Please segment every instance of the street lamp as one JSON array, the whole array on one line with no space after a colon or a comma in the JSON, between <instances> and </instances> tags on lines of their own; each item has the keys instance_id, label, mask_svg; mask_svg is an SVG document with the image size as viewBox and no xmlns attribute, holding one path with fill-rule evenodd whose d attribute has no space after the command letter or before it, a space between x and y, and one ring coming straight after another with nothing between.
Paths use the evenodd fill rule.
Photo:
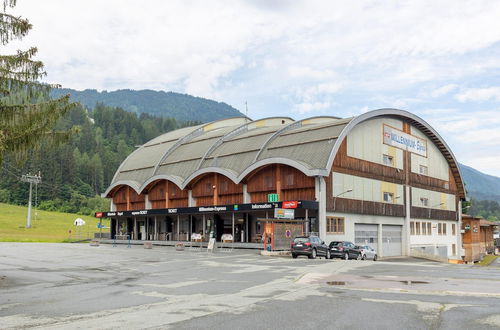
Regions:
<instances>
[{"instance_id":1,"label":"street lamp","mask_svg":"<svg viewBox=\"0 0 500 330\"><path fill-rule=\"evenodd\" d=\"M440 206L446 204L443 202L440 203L429 207L428 217L430 220L431 216L431 212L432 208Z\"/></svg>"},{"instance_id":2,"label":"street lamp","mask_svg":"<svg viewBox=\"0 0 500 330\"><path fill-rule=\"evenodd\" d=\"M346 193L354 191L351 189L347 189L347 190L335 196L334 195L334 199L333 208L335 212L336 210L336 198Z\"/></svg>"}]
</instances>

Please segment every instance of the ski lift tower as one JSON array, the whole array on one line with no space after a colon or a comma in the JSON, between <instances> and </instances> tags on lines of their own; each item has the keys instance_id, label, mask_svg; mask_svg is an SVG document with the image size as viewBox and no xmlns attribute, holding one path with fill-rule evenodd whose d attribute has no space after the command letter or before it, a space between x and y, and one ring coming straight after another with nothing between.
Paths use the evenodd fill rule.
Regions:
<instances>
[{"instance_id":1,"label":"ski lift tower","mask_svg":"<svg viewBox=\"0 0 500 330\"><path fill-rule=\"evenodd\" d=\"M31 228L31 219L32 199L32 186L34 182L36 184L41 183L41 176L39 175L32 175L28 174L26 175L22 175L21 181L30 183L29 198L27 219L26 228Z\"/></svg>"}]
</instances>

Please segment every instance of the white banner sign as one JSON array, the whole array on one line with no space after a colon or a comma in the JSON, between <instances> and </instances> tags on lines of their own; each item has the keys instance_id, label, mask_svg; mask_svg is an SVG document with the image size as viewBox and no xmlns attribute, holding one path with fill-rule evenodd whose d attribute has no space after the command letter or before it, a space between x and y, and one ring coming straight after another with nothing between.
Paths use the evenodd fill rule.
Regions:
<instances>
[{"instance_id":1,"label":"white banner sign","mask_svg":"<svg viewBox=\"0 0 500 330\"><path fill-rule=\"evenodd\" d=\"M385 125L383 127L383 143L392 146L426 157L427 157L427 144L426 140L420 138L403 132L395 128Z\"/></svg>"},{"instance_id":2,"label":"white banner sign","mask_svg":"<svg viewBox=\"0 0 500 330\"><path fill-rule=\"evenodd\" d=\"M290 219L294 219L294 209L290 209L276 208L274 214L275 218L281 218Z\"/></svg>"}]
</instances>

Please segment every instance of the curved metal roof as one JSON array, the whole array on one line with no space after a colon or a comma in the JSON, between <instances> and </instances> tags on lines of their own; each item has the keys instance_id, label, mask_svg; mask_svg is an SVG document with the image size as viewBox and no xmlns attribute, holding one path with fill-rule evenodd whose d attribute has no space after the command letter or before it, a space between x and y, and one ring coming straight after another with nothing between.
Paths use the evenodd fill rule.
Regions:
<instances>
[{"instance_id":1,"label":"curved metal roof","mask_svg":"<svg viewBox=\"0 0 500 330\"><path fill-rule=\"evenodd\" d=\"M213 122L208 124L185 128L166 133L148 142L133 152L119 167L109 187L104 195L109 195L113 190L122 185L130 185L138 194L154 181L161 179L170 180L183 189L196 177L205 173L215 172L225 175L238 184L252 171L261 166L276 163L285 164L296 168L309 176L328 176L334 159L342 141L355 126L364 121L381 116L395 117L405 120L424 132L439 149L448 161L456 182L460 197L465 198L465 189L457 162L449 147L434 129L422 119L406 111L394 109L381 109L368 112L356 117L343 119L335 117L316 117L295 121L287 117L273 117L252 121L245 117L230 118Z\"/></svg>"}]
</instances>

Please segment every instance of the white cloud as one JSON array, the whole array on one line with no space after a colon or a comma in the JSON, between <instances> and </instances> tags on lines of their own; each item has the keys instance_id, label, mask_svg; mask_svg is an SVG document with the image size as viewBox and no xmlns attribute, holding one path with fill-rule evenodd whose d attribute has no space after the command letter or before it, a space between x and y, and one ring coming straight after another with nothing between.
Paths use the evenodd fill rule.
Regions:
<instances>
[{"instance_id":1,"label":"white cloud","mask_svg":"<svg viewBox=\"0 0 500 330\"><path fill-rule=\"evenodd\" d=\"M459 87L458 86L457 84L448 84L446 85L445 85L432 91L430 95L435 98L438 97L440 97L448 94Z\"/></svg>"},{"instance_id":2,"label":"white cloud","mask_svg":"<svg viewBox=\"0 0 500 330\"><path fill-rule=\"evenodd\" d=\"M500 87L490 87L488 88L470 88L466 89L455 95L456 99L461 102L474 101L486 101L492 99L500 102Z\"/></svg>"}]
</instances>

